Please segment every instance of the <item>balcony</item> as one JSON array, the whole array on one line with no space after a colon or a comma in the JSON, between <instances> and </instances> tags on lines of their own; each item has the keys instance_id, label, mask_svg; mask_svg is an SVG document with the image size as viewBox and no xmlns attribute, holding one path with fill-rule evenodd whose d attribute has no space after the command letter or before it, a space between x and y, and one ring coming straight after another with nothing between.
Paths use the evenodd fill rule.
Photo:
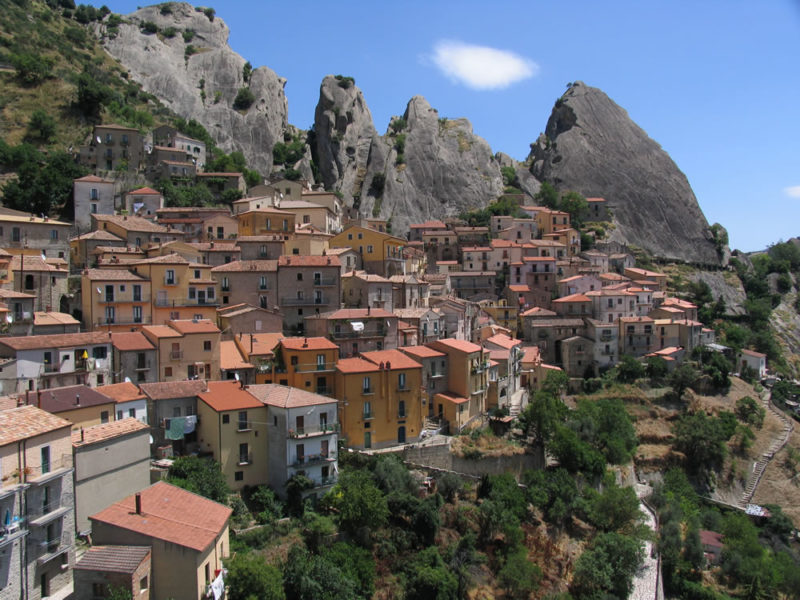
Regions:
<instances>
[{"instance_id":1,"label":"balcony","mask_svg":"<svg viewBox=\"0 0 800 600\"><path fill-rule=\"evenodd\" d=\"M54 502L39 508L38 512L29 512L28 517L30 527L42 527L59 518L65 516L71 509L70 505L65 506L60 502Z\"/></svg>"},{"instance_id":2,"label":"balcony","mask_svg":"<svg viewBox=\"0 0 800 600\"><path fill-rule=\"evenodd\" d=\"M150 318L143 317L137 320L135 319L116 319L111 320L104 318L98 318L94 324L94 328L99 328L106 327L110 325L121 327L129 326L148 325L153 324Z\"/></svg>"},{"instance_id":3,"label":"balcony","mask_svg":"<svg viewBox=\"0 0 800 600\"><path fill-rule=\"evenodd\" d=\"M295 372L300 373L316 372L333 371L335 368L335 362L325 362L323 363L301 363L294 365L295 369Z\"/></svg>"},{"instance_id":4,"label":"balcony","mask_svg":"<svg viewBox=\"0 0 800 600\"><path fill-rule=\"evenodd\" d=\"M335 452L329 452L325 454L316 454L298 455L292 466L298 467L305 466L309 466L321 463L331 462L336 459Z\"/></svg>"},{"instance_id":5,"label":"balcony","mask_svg":"<svg viewBox=\"0 0 800 600\"><path fill-rule=\"evenodd\" d=\"M327 486L331 486L336 484L339 478L335 475L330 476L321 478L319 484L320 487Z\"/></svg>"},{"instance_id":6,"label":"balcony","mask_svg":"<svg viewBox=\"0 0 800 600\"><path fill-rule=\"evenodd\" d=\"M57 373L61 371L61 367L63 364L63 362L59 361L54 363L44 363L44 373L46 374L53 373Z\"/></svg>"},{"instance_id":7,"label":"balcony","mask_svg":"<svg viewBox=\"0 0 800 600\"><path fill-rule=\"evenodd\" d=\"M69 551L70 546L68 545L62 544L62 540L59 538L56 539L41 541L39 545L46 553L37 558L37 566L41 567L43 565Z\"/></svg>"},{"instance_id":8,"label":"balcony","mask_svg":"<svg viewBox=\"0 0 800 600\"><path fill-rule=\"evenodd\" d=\"M231 287L229 283L228 285L223 284L222 286L221 284L221 291L225 292L229 292L231 291Z\"/></svg>"},{"instance_id":9,"label":"balcony","mask_svg":"<svg viewBox=\"0 0 800 600\"><path fill-rule=\"evenodd\" d=\"M382 327L376 330L364 330L359 332L355 331L334 331L331 335L334 340L339 339L349 339L368 338L385 337L386 333Z\"/></svg>"},{"instance_id":10,"label":"balcony","mask_svg":"<svg viewBox=\"0 0 800 600\"><path fill-rule=\"evenodd\" d=\"M65 454L60 457L38 467L26 466L25 479L25 483L33 485L41 485L72 472L73 463L72 458L72 453Z\"/></svg>"},{"instance_id":11,"label":"balcony","mask_svg":"<svg viewBox=\"0 0 800 600\"><path fill-rule=\"evenodd\" d=\"M6 546L13 543L14 541L27 535L29 530L25 529L21 529L18 524L13 524L7 530L3 530L0 533L0 551Z\"/></svg>"},{"instance_id":12,"label":"balcony","mask_svg":"<svg viewBox=\"0 0 800 600\"><path fill-rule=\"evenodd\" d=\"M298 439L312 437L320 435L327 435L341 431L339 423L334 423L322 425L298 428L289 430L289 437L293 439Z\"/></svg>"},{"instance_id":13,"label":"balcony","mask_svg":"<svg viewBox=\"0 0 800 600\"><path fill-rule=\"evenodd\" d=\"M238 462L238 466L242 466L252 464L253 462L253 456L252 452L250 452L245 455L241 454L240 454Z\"/></svg>"},{"instance_id":14,"label":"balcony","mask_svg":"<svg viewBox=\"0 0 800 600\"><path fill-rule=\"evenodd\" d=\"M409 392L412 390L411 389L407 384L402 386L398 385L396 392Z\"/></svg>"},{"instance_id":15,"label":"balcony","mask_svg":"<svg viewBox=\"0 0 800 600\"><path fill-rule=\"evenodd\" d=\"M327 297L323 296L321 297L308 298L286 297L281 298L280 304L283 306L296 306L319 305L328 305L331 300Z\"/></svg>"},{"instance_id":16,"label":"balcony","mask_svg":"<svg viewBox=\"0 0 800 600\"><path fill-rule=\"evenodd\" d=\"M174 361L178 361L182 359L183 359L184 354L182 350L172 350L174 351L170 351L169 356L170 356L170 360Z\"/></svg>"},{"instance_id":17,"label":"balcony","mask_svg":"<svg viewBox=\"0 0 800 600\"><path fill-rule=\"evenodd\" d=\"M252 421L238 421L237 424L237 432L248 432L252 430Z\"/></svg>"},{"instance_id":18,"label":"balcony","mask_svg":"<svg viewBox=\"0 0 800 600\"><path fill-rule=\"evenodd\" d=\"M314 286L332 286L336 285L337 279L335 278L315 278L313 281Z\"/></svg>"},{"instance_id":19,"label":"balcony","mask_svg":"<svg viewBox=\"0 0 800 600\"><path fill-rule=\"evenodd\" d=\"M334 392L333 386L318 386L314 391L316 394L324 396L333 396Z\"/></svg>"}]
</instances>

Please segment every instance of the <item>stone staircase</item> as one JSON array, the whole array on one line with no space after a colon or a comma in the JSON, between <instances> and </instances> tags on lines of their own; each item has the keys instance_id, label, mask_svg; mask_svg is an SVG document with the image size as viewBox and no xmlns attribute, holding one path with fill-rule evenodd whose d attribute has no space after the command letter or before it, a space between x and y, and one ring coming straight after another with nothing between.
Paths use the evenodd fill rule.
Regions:
<instances>
[{"instance_id":1,"label":"stone staircase","mask_svg":"<svg viewBox=\"0 0 800 600\"><path fill-rule=\"evenodd\" d=\"M768 396L761 401L765 404L766 408L778 417L783 423L783 428L782 435L774 440L767 451L763 453L757 462L748 480L742 497L739 502L739 507L744 508L751 502L761 478L767 466L774 456L777 453L783 448L788 441L794 426L793 422L781 411L774 406Z\"/></svg>"}]
</instances>

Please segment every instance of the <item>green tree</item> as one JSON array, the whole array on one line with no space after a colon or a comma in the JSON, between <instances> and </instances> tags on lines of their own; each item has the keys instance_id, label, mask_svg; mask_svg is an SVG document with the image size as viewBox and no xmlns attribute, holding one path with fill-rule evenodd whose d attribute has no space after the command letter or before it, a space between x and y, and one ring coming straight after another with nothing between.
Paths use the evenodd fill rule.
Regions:
<instances>
[{"instance_id":1,"label":"green tree","mask_svg":"<svg viewBox=\"0 0 800 600\"><path fill-rule=\"evenodd\" d=\"M642 543L636 539L615 533L605 533L596 537L579 558L576 564L571 590L576 599L604 598L608 593L619 599L627 598L632 590L633 577L643 562L644 554Z\"/></svg>"},{"instance_id":2,"label":"green tree","mask_svg":"<svg viewBox=\"0 0 800 600\"><path fill-rule=\"evenodd\" d=\"M290 549L284 568L284 588L287 598L291 600L354 600L359 597L356 591L356 581L349 578L338 565L321 556L312 555L297 544Z\"/></svg>"},{"instance_id":3,"label":"green tree","mask_svg":"<svg viewBox=\"0 0 800 600\"><path fill-rule=\"evenodd\" d=\"M52 116L41 109L36 109L32 114L27 127L27 137L34 140L38 140L47 143L51 142L56 132L56 123Z\"/></svg>"},{"instance_id":4,"label":"green tree","mask_svg":"<svg viewBox=\"0 0 800 600\"><path fill-rule=\"evenodd\" d=\"M746 396L736 401L735 414L738 419L759 429L763 426L765 415L765 409L761 406L750 396Z\"/></svg>"},{"instance_id":5,"label":"green tree","mask_svg":"<svg viewBox=\"0 0 800 600\"><path fill-rule=\"evenodd\" d=\"M372 531L384 525L389 515L386 499L381 492L375 485L368 474L361 471L348 471L342 473L337 484L330 492L332 505L338 510L338 518L341 528L351 533L355 533L362 528Z\"/></svg>"},{"instance_id":6,"label":"green tree","mask_svg":"<svg viewBox=\"0 0 800 600\"><path fill-rule=\"evenodd\" d=\"M228 574L226 580L229 600L282 600L286 598L283 587L283 578L281 572L275 567L267 563L263 557L257 554L238 552L227 563Z\"/></svg>"},{"instance_id":7,"label":"green tree","mask_svg":"<svg viewBox=\"0 0 800 600\"><path fill-rule=\"evenodd\" d=\"M528 559L527 552L524 547L520 547L509 556L497 575L500 586L505 589L508 597L523 600L528 598L538 588L542 573L541 569Z\"/></svg>"},{"instance_id":8,"label":"green tree","mask_svg":"<svg viewBox=\"0 0 800 600\"><path fill-rule=\"evenodd\" d=\"M253 69L251 64L248 60L244 65L242 75L243 75L243 79L245 83L249 82Z\"/></svg>"},{"instance_id":9,"label":"green tree","mask_svg":"<svg viewBox=\"0 0 800 600\"><path fill-rule=\"evenodd\" d=\"M304 493L313 487L313 481L305 475L301 473L295 473L289 479L286 484L287 501L286 502L287 511L290 516L298 517L303 515L305 509L304 498Z\"/></svg>"},{"instance_id":10,"label":"green tree","mask_svg":"<svg viewBox=\"0 0 800 600\"><path fill-rule=\"evenodd\" d=\"M692 366L689 362L684 361L677 367L673 370L669 377L669 383L679 401L682 397L684 392L692 386L700 375L696 368Z\"/></svg>"},{"instance_id":11,"label":"green tree","mask_svg":"<svg viewBox=\"0 0 800 600\"><path fill-rule=\"evenodd\" d=\"M588 203L582 195L574 191L570 191L562 195L559 204L559 210L566 212L570 215L570 222L572 227L579 228L582 224L584 219L588 213L589 208Z\"/></svg>"},{"instance_id":12,"label":"green tree","mask_svg":"<svg viewBox=\"0 0 800 600\"><path fill-rule=\"evenodd\" d=\"M532 399L519 416L519 421L522 428L527 434L533 436L536 444L542 445L547 443L552 437L558 425L564 421L568 410L559 395L547 391L543 389L533 393Z\"/></svg>"},{"instance_id":13,"label":"green tree","mask_svg":"<svg viewBox=\"0 0 800 600\"><path fill-rule=\"evenodd\" d=\"M541 205L553 209L558 209L558 194L554 187L549 182L542 182L540 189L534 197Z\"/></svg>"},{"instance_id":14,"label":"green tree","mask_svg":"<svg viewBox=\"0 0 800 600\"><path fill-rule=\"evenodd\" d=\"M602 491L591 499L588 509L588 515L591 522L602 531L630 533L635 525L642 521L643 515L639 507L639 501L632 487L619 487L612 478L605 483Z\"/></svg>"},{"instance_id":15,"label":"green tree","mask_svg":"<svg viewBox=\"0 0 800 600\"><path fill-rule=\"evenodd\" d=\"M338 542L322 551L322 557L330 563L338 566L348 579L356 583L356 592L359 597L367 599L372 597L375 589L376 567L372 554L368 550L343 542Z\"/></svg>"},{"instance_id":16,"label":"green tree","mask_svg":"<svg viewBox=\"0 0 800 600\"><path fill-rule=\"evenodd\" d=\"M132 600L132 595L131 591L121 586L110 586L108 590L108 600Z\"/></svg>"},{"instance_id":17,"label":"green tree","mask_svg":"<svg viewBox=\"0 0 800 600\"><path fill-rule=\"evenodd\" d=\"M167 472L167 482L220 503L225 504L230 491L220 467L219 463L209 458L200 458L196 456L177 457Z\"/></svg>"},{"instance_id":18,"label":"green tree","mask_svg":"<svg viewBox=\"0 0 800 600\"><path fill-rule=\"evenodd\" d=\"M624 383L632 383L639 379L645 377L646 373L645 367L642 363L632 356L627 354L622 356L616 367L617 377L618 380Z\"/></svg>"},{"instance_id":19,"label":"green tree","mask_svg":"<svg viewBox=\"0 0 800 600\"><path fill-rule=\"evenodd\" d=\"M420 552L409 561L406 569L407 573L405 591L405 600L456 600L458 592L458 582L456 576L448 569L436 547L432 546Z\"/></svg>"},{"instance_id":20,"label":"green tree","mask_svg":"<svg viewBox=\"0 0 800 600\"><path fill-rule=\"evenodd\" d=\"M40 83L51 76L53 62L51 59L32 53L25 52L11 55L11 63L15 70L17 76L22 83L28 85L35 85Z\"/></svg>"},{"instance_id":21,"label":"green tree","mask_svg":"<svg viewBox=\"0 0 800 600\"><path fill-rule=\"evenodd\" d=\"M77 86L77 108L86 116L93 119L99 119L102 108L111 99L111 91L104 85L98 81L89 72L82 72L78 79Z\"/></svg>"},{"instance_id":22,"label":"green tree","mask_svg":"<svg viewBox=\"0 0 800 600\"><path fill-rule=\"evenodd\" d=\"M703 411L693 415L682 415L672 429L675 435L674 445L675 449L685 454L688 461L688 469L697 474L702 474L720 468L726 455L726 446L727 438L722 423L719 418L707 417Z\"/></svg>"},{"instance_id":23,"label":"green tree","mask_svg":"<svg viewBox=\"0 0 800 600\"><path fill-rule=\"evenodd\" d=\"M273 490L265 485L260 485L251 491L248 499L253 512L259 523L266 524L272 523L281 517L283 512L283 505Z\"/></svg>"},{"instance_id":24,"label":"green tree","mask_svg":"<svg viewBox=\"0 0 800 600\"><path fill-rule=\"evenodd\" d=\"M255 101L255 96L249 88L245 87L239 89L233 103L233 108L236 110L246 111Z\"/></svg>"}]
</instances>

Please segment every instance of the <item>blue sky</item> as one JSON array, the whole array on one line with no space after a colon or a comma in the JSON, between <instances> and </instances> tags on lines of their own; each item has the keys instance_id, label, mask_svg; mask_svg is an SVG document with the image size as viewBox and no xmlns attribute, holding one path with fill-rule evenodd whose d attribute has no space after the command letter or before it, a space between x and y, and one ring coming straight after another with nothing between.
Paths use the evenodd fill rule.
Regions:
<instances>
[{"instance_id":1,"label":"blue sky","mask_svg":"<svg viewBox=\"0 0 800 600\"><path fill-rule=\"evenodd\" d=\"M613 1L577 0L572 2L516 1L351 2L234 0L213 5L231 29L230 46L255 66L267 66L286 79L290 123L305 129L312 124L322 78L327 74L352 75L363 92L379 132L384 132L392 115L402 114L410 97L422 94L443 117L468 117L476 133L487 140L495 152L502 151L521 161L545 125L555 100L564 92L566 83L579 80L603 90L669 153L688 178L709 223L719 222L728 229L732 247L750 251L800 234L800 68L800 0ZM113 0L105 2L114 12L127 13L136 9L136 2Z\"/></svg>"}]
</instances>

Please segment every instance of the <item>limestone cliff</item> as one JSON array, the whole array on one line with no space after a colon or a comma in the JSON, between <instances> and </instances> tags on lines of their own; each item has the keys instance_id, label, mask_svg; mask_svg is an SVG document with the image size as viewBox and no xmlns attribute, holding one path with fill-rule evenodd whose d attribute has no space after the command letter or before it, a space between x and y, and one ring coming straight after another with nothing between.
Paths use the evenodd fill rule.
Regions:
<instances>
[{"instance_id":1,"label":"limestone cliff","mask_svg":"<svg viewBox=\"0 0 800 600\"><path fill-rule=\"evenodd\" d=\"M406 232L410 223L457 215L466 210L483 207L498 197L503 188L499 162L494 156L487 142L473 133L471 125L466 119L443 119L420 95L411 99L402 118L395 118L384 136L378 135L362 93L350 80L328 76L322 82L315 120L316 145L315 152L323 183L342 193L346 203L357 208L362 215L391 218L394 233Z\"/></svg>"},{"instance_id":2,"label":"limestone cliff","mask_svg":"<svg viewBox=\"0 0 800 600\"><path fill-rule=\"evenodd\" d=\"M195 119L203 125L224 151L242 151L251 167L266 175L272 169L272 149L276 141L281 141L288 124L288 108L284 90L285 81L265 66L253 70L248 83L244 79L243 68L246 61L228 46L229 29L221 19L208 17L187 3L172 2L167 13L157 6L142 8L126 16L115 35L110 35L105 26L99 28L106 50L129 70L131 77L177 114L187 119ZM241 87L248 87L256 99L248 110L235 110L232 105ZM155 23L160 33L147 33L141 26L145 23ZM163 34L170 31L172 38Z\"/></svg>"},{"instance_id":3,"label":"limestone cliff","mask_svg":"<svg viewBox=\"0 0 800 600\"><path fill-rule=\"evenodd\" d=\"M665 151L636 124L625 111L600 90L577 82L558 100L548 121L545 132L532 147L529 158L532 173L538 180L551 182L560 190L574 190L586 196L605 197L609 202L617 225L612 234L612 239L636 245L659 257L709 265L720 265L724 252L717 252L711 231L686 178Z\"/></svg>"}]
</instances>

